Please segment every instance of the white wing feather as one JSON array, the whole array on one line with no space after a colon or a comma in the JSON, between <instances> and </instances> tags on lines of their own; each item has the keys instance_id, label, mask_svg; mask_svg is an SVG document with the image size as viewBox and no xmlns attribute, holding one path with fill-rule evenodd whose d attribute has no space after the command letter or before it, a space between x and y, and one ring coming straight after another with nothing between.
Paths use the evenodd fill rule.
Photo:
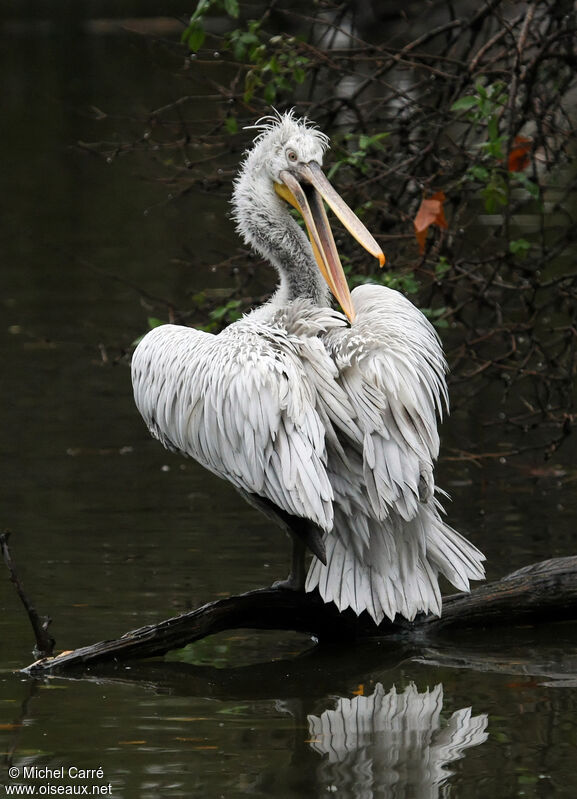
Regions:
<instances>
[{"instance_id":1,"label":"white wing feather","mask_svg":"<svg viewBox=\"0 0 577 799\"><path fill-rule=\"evenodd\" d=\"M193 457L210 470L244 491L264 496L289 513L310 519L327 532L333 525L333 492L326 470L325 428L317 411L317 386L309 380L298 352L299 340L279 328L246 317L216 336L185 327L166 325L151 330L136 348L132 365L133 383L136 403L151 432L168 447ZM326 366L334 372L334 367L321 346ZM330 376L322 376L322 384L330 383ZM332 324L343 324L335 314ZM346 427L347 421L341 411L342 422Z\"/></svg>"},{"instance_id":2,"label":"white wing feather","mask_svg":"<svg viewBox=\"0 0 577 799\"><path fill-rule=\"evenodd\" d=\"M334 601L341 611L350 606L357 614L366 609L377 622L398 613L412 620L419 611L440 614L442 606L437 574L442 573L460 590L469 590L469 579L483 579L482 553L442 521L434 495L433 464L440 450L436 418L448 404L443 354L435 331L418 309L398 292L380 286L364 285L352 291L356 317L350 328L329 330L323 340L339 372L338 381L354 410L355 421L362 434L361 439L340 427L334 418L341 451L335 451L328 438L328 472L334 492L335 520L331 533L325 536L327 566L314 559L308 574L306 588L309 592L317 588L325 601Z\"/></svg>"}]
</instances>

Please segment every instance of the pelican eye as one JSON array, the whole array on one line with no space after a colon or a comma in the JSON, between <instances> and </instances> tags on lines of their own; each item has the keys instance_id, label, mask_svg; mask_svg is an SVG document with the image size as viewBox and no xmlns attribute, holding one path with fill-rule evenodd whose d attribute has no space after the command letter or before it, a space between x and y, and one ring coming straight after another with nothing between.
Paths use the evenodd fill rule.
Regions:
<instances>
[{"instance_id":1,"label":"pelican eye","mask_svg":"<svg viewBox=\"0 0 577 799\"><path fill-rule=\"evenodd\" d=\"M287 158L290 162L295 163L298 159L297 153L293 150L288 150L286 154Z\"/></svg>"}]
</instances>

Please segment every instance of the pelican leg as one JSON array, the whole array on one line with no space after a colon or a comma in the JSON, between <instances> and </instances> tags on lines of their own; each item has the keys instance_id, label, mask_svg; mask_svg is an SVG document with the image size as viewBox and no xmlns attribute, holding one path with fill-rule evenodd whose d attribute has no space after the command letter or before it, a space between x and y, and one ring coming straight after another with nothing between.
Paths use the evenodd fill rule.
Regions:
<instances>
[{"instance_id":1,"label":"pelican leg","mask_svg":"<svg viewBox=\"0 0 577 799\"><path fill-rule=\"evenodd\" d=\"M297 591L304 591L306 573L305 562L306 544L297 536L292 534L291 568L288 577L284 580L275 581L272 588L282 588Z\"/></svg>"},{"instance_id":2,"label":"pelican leg","mask_svg":"<svg viewBox=\"0 0 577 799\"><path fill-rule=\"evenodd\" d=\"M274 583L272 587L300 591L304 590L306 574L305 559L307 547L326 566L326 553L321 530L309 520L289 514L267 499L238 489L249 504L258 509L268 518L275 522L290 535L292 541L291 568L288 578Z\"/></svg>"},{"instance_id":3,"label":"pelican leg","mask_svg":"<svg viewBox=\"0 0 577 799\"><path fill-rule=\"evenodd\" d=\"M287 579L275 582L272 587L279 588L284 588L297 591L304 591L306 576L305 557L307 548L326 565L326 554L321 531L308 520L289 516L287 521L283 520L283 526L290 534L292 541L291 568Z\"/></svg>"}]
</instances>

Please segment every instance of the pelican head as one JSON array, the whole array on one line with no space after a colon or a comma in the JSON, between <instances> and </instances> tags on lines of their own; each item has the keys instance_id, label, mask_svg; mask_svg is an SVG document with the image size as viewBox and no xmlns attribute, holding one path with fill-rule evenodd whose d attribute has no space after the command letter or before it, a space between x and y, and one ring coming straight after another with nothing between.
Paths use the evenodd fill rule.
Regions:
<instances>
[{"instance_id":1,"label":"pelican head","mask_svg":"<svg viewBox=\"0 0 577 799\"><path fill-rule=\"evenodd\" d=\"M298 210L304 219L316 263L327 285L349 319L354 320L354 310L347 283L324 207L324 200L355 239L383 265L385 258L378 244L363 224L330 184L322 171L323 157L329 145L329 139L305 118L299 119L290 111L284 114L262 119L252 127L260 131L248 155L235 188L236 193L242 184L242 174L259 175L258 182L254 182L245 196L252 192L251 201L256 204L255 192L263 191L265 202L272 204L270 189L280 198ZM239 228L247 240L254 242L254 236L247 235L239 221Z\"/></svg>"}]
</instances>

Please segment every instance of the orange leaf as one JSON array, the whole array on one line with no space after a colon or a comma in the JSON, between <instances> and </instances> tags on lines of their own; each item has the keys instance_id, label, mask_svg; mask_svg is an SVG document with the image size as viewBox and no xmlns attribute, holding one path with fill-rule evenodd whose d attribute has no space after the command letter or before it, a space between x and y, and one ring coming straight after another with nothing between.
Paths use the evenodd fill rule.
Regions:
<instances>
[{"instance_id":1,"label":"orange leaf","mask_svg":"<svg viewBox=\"0 0 577 799\"><path fill-rule=\"evenodd\" d=\"M429 198L423 198L420 206L413 223L420 253L424 253L426 238L429 226L433 224L444 229L448 228L443 206L446 198L444 192L440 191Z\"/></svg>"},{"instance_id":2,"label":"orange leaf","mask_svg":"<svg viewBox=\"0 0 577 799\"><path fill-rule=\"evenodd\" d=\"M519 172L524 170L530 163L530 158L528 154L531 148L532 140L518 135L514 140L514 146L509 153L508 160L508 170L511 172Z\"/></svg>"},{"instance_id":3,"label":"orange leaf","mask_svg":"<svg viewBox=\"0 0 577 799\"><path fill-rule=\"evenodd\" d=\"M183 742L192 742L197 743L202 740L204 740L203 738L195 737L189 737L177 736L176 735L175 740Z\"/></svg>"}]
</instances>

